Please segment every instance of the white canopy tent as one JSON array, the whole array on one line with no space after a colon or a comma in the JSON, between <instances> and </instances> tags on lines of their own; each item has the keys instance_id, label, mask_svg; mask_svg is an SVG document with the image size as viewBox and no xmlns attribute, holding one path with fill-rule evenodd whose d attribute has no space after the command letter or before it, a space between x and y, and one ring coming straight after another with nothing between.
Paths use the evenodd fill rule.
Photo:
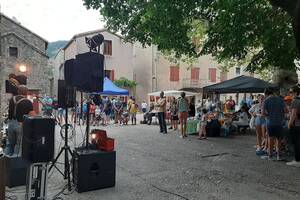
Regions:
<instances>
[{"instance_id":1,"label":"white canopy tent","mask_svg":"<svg viewBox=\"0 0 300 200\"><path fill-rule=\"evenodd\" d=\"M181 96L179 95L183 92L185 92L186 96L195 96L198 94L196 93L186 91L172 90L165 90L167 91L163 91L165 96L174 96L176 98ZM148 93L148 96L160 96L161 91L156 92Z\"/></svg>"}]
</instances>

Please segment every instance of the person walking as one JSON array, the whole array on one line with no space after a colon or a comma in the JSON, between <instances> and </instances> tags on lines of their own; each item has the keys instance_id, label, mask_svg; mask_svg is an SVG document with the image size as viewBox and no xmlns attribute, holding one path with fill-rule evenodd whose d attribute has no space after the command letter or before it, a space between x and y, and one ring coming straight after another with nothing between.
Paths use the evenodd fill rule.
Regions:
<instances>
[{"instance_id":1,"label":"person walking","mask_svg":"<svg viewBox=\"0 0 300 200\"><path fill-rule=\"evenodd\" d=\"M268 87L265 91L266 99L264 103L262 114L262 115L266 117L266 121L268 136L269 134L268 149L268 156L262 156L263 159L268 159L273 160L273 155L274 143L276 147L277 156L277 160L280 160L280 156L281 140L283 131L283 127L285 114L287 111L284 100L281 97L274 95L273 89L269 88Z\"/></svg>"},{"instance_id":2,"label":"person walking","mask_svg":"<svg viewBox=\"0 0 300 200\"><path fill-rule=\"evenodd\" d=\"M295 160L285 163L290 166L300 167L300 85L296 85L290 89L290 92L294 99L292 102L291 107L291 114L290 119L288 123L288 127L290 131L290 133L292 137L292 141L294 145L295 159Z\"/></svg>"},{"instance_id":3,"label":"person walking","mask_svg":"<svg viewBox=\"0 0 300 200\"><path fill-rule=\"evenodd\" d=\"M188 101L185 96L185 92L183 92L182 91L181 96L178 101L178 109L180 122L181 132L181 137L183 138L187 137L186 130L187 132L187 126L188 110L189 106Z\"/></svg>"},{"instance_id":4,"label":"person walking","mask_svg":"<svg viewBox=\"0 0 300 200\"><path fill-rule=\"evenodd\" d=\"M163 90L160 94L160 97L157 103L158 111L158 116L160 128L160 133L164 133L167 134L167 128L165 119L166 109L166 97L165 99L164 94Z\"/></svg>"}]
</instances>

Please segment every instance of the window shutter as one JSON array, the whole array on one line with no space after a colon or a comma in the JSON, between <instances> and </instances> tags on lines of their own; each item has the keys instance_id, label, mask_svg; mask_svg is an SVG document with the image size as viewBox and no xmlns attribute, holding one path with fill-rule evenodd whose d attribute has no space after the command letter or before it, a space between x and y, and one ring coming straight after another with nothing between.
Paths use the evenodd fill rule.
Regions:
<instances>
[{"instance_id":1,"label":"window shutter","mask_svg":"<svg viewBox=\"0 0 300 200\"><path fill-rule=\"evenodd\" d=\"M220 81L222 82L227 80L227 72L220 72Z\"/></svg>"},{"instance_id":2,"label":"window shutter","mask_svg":"<svg viewBox=\"0 0 300 200\"><path fill-rule=\"evenodd\" d=\"M216 82L216 69L214 68L209 68L209 78L210 82Z\"/></svg>"},{"instance_id":3,"label":"window shutter","mask_svg":"<svg viewBox=\"0 0 300 200\"><path fill-rule=\"evenodd\" d=\"M200 69L198 68L192 68L191 71L191 79L194 80L199 80L199 78L200 72L199 74Z\"/></svg>"},{"instance_id":4,"label":"window shutter","mask_svg":"<svg viewBox=\"0 0 300 200\"><path fill-rule=\"evenodd\" d=\"M115 79L115 70L111 70L111 76L113 82Z\"/></svg>"},{"instance_id":5,"label":"window shutter","mask_svg":"<svg viewBox=\"0 0 300 200\"><path fill-rule=\"evenodd\" d=\"M179 67L175 66L171 66L170 69L170 81L179 81Z\"/></svg>"}]
</instances>

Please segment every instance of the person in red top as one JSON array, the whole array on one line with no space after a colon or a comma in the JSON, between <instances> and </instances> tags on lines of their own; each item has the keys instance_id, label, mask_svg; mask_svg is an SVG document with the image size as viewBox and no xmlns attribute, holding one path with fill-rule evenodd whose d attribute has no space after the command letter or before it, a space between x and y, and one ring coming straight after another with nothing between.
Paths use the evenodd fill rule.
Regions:
<instances>
[{"instance_id":1,"label":"person in red top","mask_svg":"<svg viewBox=\"0 0 300 200\"><path fill-rule=\"evenodd\" d=\"M225 105L227 110L232 112L235 111L235 107L236 103L235 102L232 98L232 96L230 96L229 100L226 101Z\"/></svg>"},{"instance_id":2,"label":"person in red top","mask_svg":"<svg viewBox=\"0 0 300 200\"><path fill-rule=\"evenodd\" d=\"M90 121L93 126L95 123L95 114L96 106L94 102L92 101L90 105L90 111L89 109L90 117Z\"/></svg>"}]
</instances>

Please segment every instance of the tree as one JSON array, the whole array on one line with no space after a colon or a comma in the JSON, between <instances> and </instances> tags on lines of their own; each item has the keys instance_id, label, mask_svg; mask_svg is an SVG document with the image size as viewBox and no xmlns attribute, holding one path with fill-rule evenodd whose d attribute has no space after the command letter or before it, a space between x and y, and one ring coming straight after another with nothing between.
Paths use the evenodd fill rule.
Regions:
<instances>
[{"instance_id":1,"label":"tree","mask_svg":"<svg viewBox=\"0 0 300 200\"><path fill-rule=\"evenodd\" d=\"M114 81L114 82L118 87L127 88L132 88L136 87L137 83L136 82L123 77L121 77L121 78Z\"/></svg>"},{"instance_id":2,"label":"tree","mask_svg":"<svg viewBox=\"0 0 300 200\"><path fill-rule=\"evenodd\" d=\"M249 60L247 69L253 72L268 69L272 71L278 69L296 69L295 60L299 58L294 35L299 36L300 11L300 0L272 0L268 1L262 0L224 0L220 1L210 0L153 0L149 1L141 0L84 0L87 7L90 8L99 9L107 24L108 28L114 31L120 31L128 40L141 42L144 45L156 44L160 50L174 52L177 57L183 56L192 57L196 57L202 54L212 54L220 63L228 60L239 63L242 60ZM201 46L194 42L195 36L193 34L200 26L205 28L205 33L202 37ZM300 48L299 38L297 36L298 48ZM203 21L195 27L195 22Z\"/></svg>"}]
</instances>

